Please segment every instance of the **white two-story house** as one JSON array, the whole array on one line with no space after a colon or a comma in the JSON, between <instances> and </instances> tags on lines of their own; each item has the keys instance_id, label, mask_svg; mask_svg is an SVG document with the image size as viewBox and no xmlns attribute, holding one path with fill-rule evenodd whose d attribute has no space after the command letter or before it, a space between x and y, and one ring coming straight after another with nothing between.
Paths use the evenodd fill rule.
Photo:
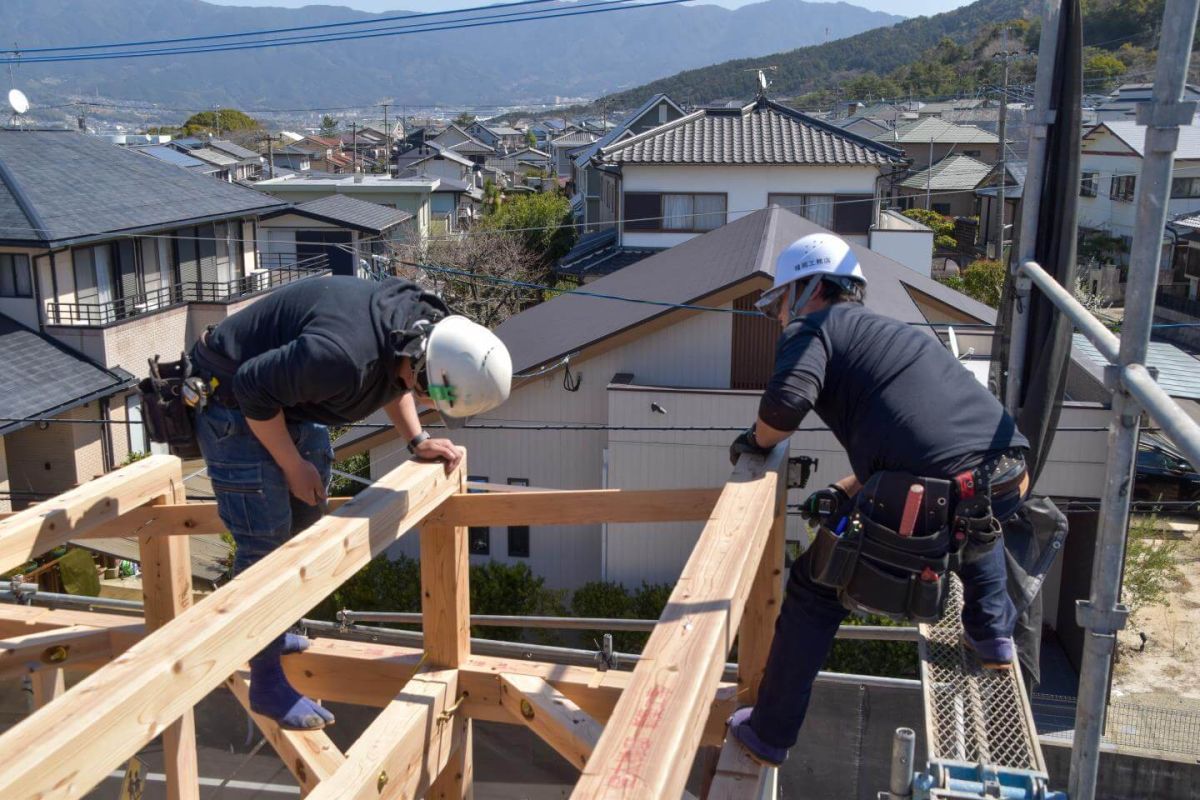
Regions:
<instances>
[{"instance_id":1,"label":"white two-story house","mask_svg":"<svg viewBox=\"0 0 1200 800\"><path fill-rule=\"evenodd\" d=\"M902 165L902 152L782 105L762 96L742 108L702 108L636 135L600 147L592 159L602 174L600 217L617 219L621 246L666 249L767 206L779 204L859 244L866 244L868 231L874 220L879 179Z\"/></svg>"}]
</instances>

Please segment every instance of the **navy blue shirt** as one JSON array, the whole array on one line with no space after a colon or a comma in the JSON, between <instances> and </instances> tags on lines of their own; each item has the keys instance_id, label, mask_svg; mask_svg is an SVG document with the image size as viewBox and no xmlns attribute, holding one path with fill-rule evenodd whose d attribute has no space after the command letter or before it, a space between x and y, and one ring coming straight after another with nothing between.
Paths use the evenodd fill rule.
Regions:
<instances>
[{"instance_id":1,"label":"navy blue shirt","mask_svg":"<svg viewBox=\"0 0 1200 800\"><path fill-rule=\"evenodd\" d=\"M930 477L947 477L980 463L984 454L1029 445L996 398L926 328L912 326L873 312L856 302L840 302L787 325L777 345L774 373L760 404L759 417L774 429L795 430L809 410L813 408L848 453L855 476L862 482L876 471L899 470Z\"/></svg>"}]
</instances>

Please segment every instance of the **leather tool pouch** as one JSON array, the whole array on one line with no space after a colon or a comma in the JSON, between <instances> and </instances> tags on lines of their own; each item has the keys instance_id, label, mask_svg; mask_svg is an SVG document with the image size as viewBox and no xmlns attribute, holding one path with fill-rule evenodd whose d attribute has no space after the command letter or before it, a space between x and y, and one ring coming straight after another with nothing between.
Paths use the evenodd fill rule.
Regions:
<instances>
[{"instance_id":1,"label":"leather tool pouch","mask_svg":"<svg viewBox=\"0 0 1200 800\"><path fill-rule=\"evenodd\" d=\"M201 453L196 439L191 409L185 403L183 397L183 383L193 373L190 359L185 352L179 361L164 362L156 355L149 360L149 376L138 384L141 400L142 416L151 442L168 445L171 453L181 458L201 458Z\"/></svg>"},{"instance_id":2,"label":"leather tool pouch","mask_svg":"<svg viewBox=\"0 0 1200 800\"><path fill-rule=\"evenodd\" d=\"M840 601L850 610L884 615L899 620L936 621L946 603L952 544L950 517L952 498L950 482L898 472L885 472L874 475L859 493L840 534L823 525L818 530L812 545L811 578L817 583L837 591ZM898 530L908 492L915 483L925 489L912 535L901 536Z\"/></svg>"}]
</instances>

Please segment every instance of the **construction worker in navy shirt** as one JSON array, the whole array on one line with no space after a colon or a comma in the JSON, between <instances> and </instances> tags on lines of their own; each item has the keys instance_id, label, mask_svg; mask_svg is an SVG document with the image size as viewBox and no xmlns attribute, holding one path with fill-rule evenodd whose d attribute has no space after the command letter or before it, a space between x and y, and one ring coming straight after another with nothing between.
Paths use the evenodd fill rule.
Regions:
<instances>
[{"instance_id":1,"label":"construction worker in navy shirt","mask_svg":"<svg viewBox=\"0 0 1200 800\"><path fill-rule=\"evenodd\" d=\"M234 572L241 573L322 515L334 456L327 426L352 424L383 408L415 458L443 461L449 474L464 457L448 438L433 438L423 431L418 412L418 401L435 407L449 427L459 427L466 417L498 407L509 395L512 369L508 350L492 332L461 316L453 315L440 298L396 277L378 283L340 275L304 280L278 290L208 330L192 350L193 366L206 385L215 388L195 415L196 432L222 520L236 540ZM316 730L333 723L333 714L291 687L282 670L281 656L307 648L306 638L286 633L250 660L250 708L289 729Z\"/></svg>"},{"instance_id":2,"label":"construction worker in navy shirt","mask_svg":"<svg viewBox=\"0 0 1200 800\"><path fill-rule=\"evenodd\" d=\"M813 683L830 650L836 631L850 610L885 614L898 619L936 619L945 604L949 570L956 570L963 582L965 643L988 669L1010 669L1014 659L1013 630L1018 613L1006 590L1006 566L1000 524L1017 513L1030 487L1023 458L1029 444L999 403L931 332L872 312L861 304L868 284L852 248L835 235L807 235L786 248L776 262L775 286L759 301L759 309L783 325L772 378L760 402L757 422L730 447L733 462L743 453L764 453L790 436L813 409L846 450L854 473L812 494L803 505L802 515L819 524L811 546L792 566L756 706L739 709L730 719L730 733L761 763L778 765L795 743L807 709Z\"/></svg>"}]
</instances>

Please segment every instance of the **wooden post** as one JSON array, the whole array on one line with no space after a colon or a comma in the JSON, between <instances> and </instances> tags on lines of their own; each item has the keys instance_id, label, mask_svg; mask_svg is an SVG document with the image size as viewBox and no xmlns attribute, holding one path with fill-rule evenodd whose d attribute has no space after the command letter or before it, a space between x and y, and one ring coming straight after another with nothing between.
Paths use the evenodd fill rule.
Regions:
<instances>
[{"instance_id":1,"label":"wooden post","mask_svg":"<svg viewBox=\"0 0 1200 800\"><path fill-rule=\"evenodd\" d=\"M466 527L429 522L422 525L420 536L420 561L422 592L423 639L427 662L432 666L457 669L470 655L470 612L468 531ZM461 742L441 772L430 785L430 797L469 798L472 792L470 777L473 773L471 724L468 719L463 727ZM459 494L465 493L465 463L460 470Z\"/></svg>"},{"instance_id":2,"label":"wooden post","mask_svg":"<svg viewBox=\"0 0 1200 800\"><path fill-rule=\"evenodd\" d=\"M422 520L461 484L460 475L445 476L442 465L409 462L389 473L333 514L326 516L168 624L146 636L117 659L84 680L70 692L77 702L55 702L0 735L0 798L35 796L77 799L177 719L310 608Z\"/></svg>"},{"instance_id":3,"label":"wooden post","mask_svg":"<svg viewBox=\"0 0 1200 800\"><path fill-rule=\"evenodd\" d=\"M782 604L784 588L783 578L787 520L787 486L782 474L776 497L774 515L769 535L747 601L738 636L738 705L752 705L756 702L758 689L764 672L774 633L774 626Z\"/></svg>"},{"instance_id":4,"label":"wooden post","mask_svg":"<svg viewBox=\"0 0 1200 800\"><path fill-rule=\"evenodd\" d=\"M168 537L143 535L138 538L139 543L145 622L147 634L168 624L192 605L192 583L189 538L177 536ZM193 708L188 710L162 731L163 755L168 800L199 800L199 781ZM177 466L177 475L168 494L157 500L159 504L187 502L181 469Z\"/></svg>"},{"instance_id":5,"label":"wooden post","mask_svg":"<svg viewBox=\"0 0 1200 800\"><path fill-rule=\"evenodd\" d=\"M65 677L63 668L45 668L32 671L30 677L32 684L32 703L35 710L41 708L61 695L65 692Z\"/></svg>"}]
</instances>

